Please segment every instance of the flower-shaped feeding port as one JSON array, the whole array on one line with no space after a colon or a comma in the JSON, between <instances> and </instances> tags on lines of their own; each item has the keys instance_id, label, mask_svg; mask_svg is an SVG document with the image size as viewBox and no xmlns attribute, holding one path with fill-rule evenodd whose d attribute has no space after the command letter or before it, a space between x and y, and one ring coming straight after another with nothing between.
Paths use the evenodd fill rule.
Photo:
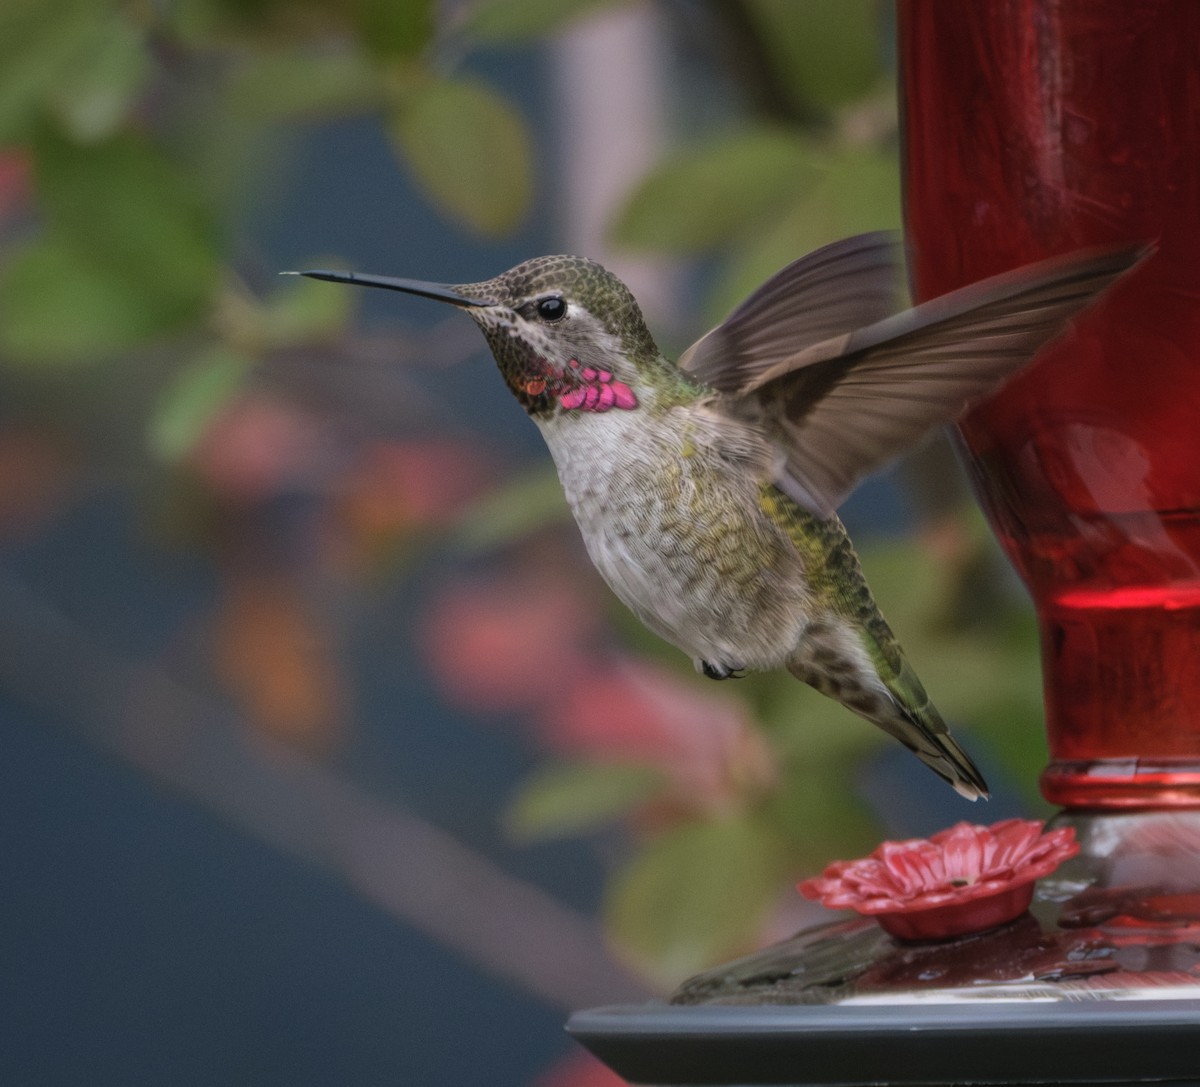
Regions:
<instances>
[{"instance_id":1,"label":"flower-shaped feeding port","mask_svg":"<svg viewBox=\"0 0 1200 1087\"><path fill-rule=\"evenodd\" d=\"M1017 918L1029 908L1036 880L1048 874L1080 850L1070 826L1045 832L1039 821L1010 819L985 827L962 822L925 839L881 843L867 858L831 863L820 876L801 882L797 887L803 895L833 909L850 909L875 918L884 930L897 939L915 941L948 939L982 932Z\"/></svg>"}]
</instances>

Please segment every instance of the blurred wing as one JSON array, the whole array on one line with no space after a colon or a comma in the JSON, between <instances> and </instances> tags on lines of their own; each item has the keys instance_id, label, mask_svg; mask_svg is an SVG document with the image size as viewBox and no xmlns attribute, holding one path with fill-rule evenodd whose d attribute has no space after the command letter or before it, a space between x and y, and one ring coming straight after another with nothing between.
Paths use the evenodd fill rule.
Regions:
<instances>
[{"instance_id":1,"label":"blurred wing","mask_svg":"<svg viewBox=\"0 0 1200 1087\"><path fill-rule=\"evenodd\" d=\"M680 368L719 390L735 393L767 369L787 362L798 350L876 322L897 310L902 252L897 236L886 231L852 237L823 247L788 265L760 286L722 322L684 352L679 361Z\"/></svg>"},{"instance_id":2,"label":"blurred wing","mask_svg":"<svg viewBox=\"0 0 1200 1087\"><path fill-rule=\"evenodd\" d=\"M795 500L823 516L833 512L859 479L915 443L928 429L955 418L1023 367L1045 343L1060 333L1068 321L1149 251L1129 247L1049 260L973 284L866 327L817 343L757 372L740 390L738 396L754 398L781 429L786 459L775 482Z\"/></svg>"}]
</instances>

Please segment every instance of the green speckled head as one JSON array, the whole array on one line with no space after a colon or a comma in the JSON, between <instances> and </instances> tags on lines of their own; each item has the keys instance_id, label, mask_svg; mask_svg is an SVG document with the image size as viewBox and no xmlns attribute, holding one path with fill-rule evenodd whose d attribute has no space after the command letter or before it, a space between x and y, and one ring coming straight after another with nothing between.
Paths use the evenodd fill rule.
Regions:
<instances>
[{"instance_id":1,"label":"green speckled head","mask_svg":"<svg viewBox=\"0 0 1200 1087\"><path fill-rule=\"evenodd\" d=\"M594 317L619 344L624 354L630 357L655 357L659 354L636 299L622 281L593 260L569 255L533 257L491 280L455 288L465 295L492 300L499 306L536 319L536 302L551 295L560 296L568 305L568 317L572 306L578 307ZM481 309L470 314L478 319L484 318L486 311Z\"/></svg>"},{"instance_id":2,"label":"green speckled head","mask_svg":"<svg viewBox=\"0 0 1200 1087\"><path fill-rule=\"evenodd\" d=\"M614 275L590 259L563 255L533 258L492 279L451 288L454 292L491 303L463 308L482 329L509 388L531 415L546 416L562 405L563 374L569 386L573 374L591 370L612 374L612 381L634 387L660 381L667 371L679 372L663 359L644 321L640 307L629 289Z\"/></svg>"}]
</instances>

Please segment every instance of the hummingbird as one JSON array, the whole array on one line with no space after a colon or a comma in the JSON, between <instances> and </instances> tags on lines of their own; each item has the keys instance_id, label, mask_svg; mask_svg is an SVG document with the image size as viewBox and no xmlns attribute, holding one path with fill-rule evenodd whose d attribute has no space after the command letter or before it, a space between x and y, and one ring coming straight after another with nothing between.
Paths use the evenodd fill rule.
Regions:
<instances>
[{"instance_id":1,"label":"hummingbird","mask_svg":"<svg viewBox=\"0 0 1200 1087\"><path fill-rule=\"evenodd\" d=\"M870 233L826 245L782 268L672 363L657 347L633 294L616 276L588 258L539 256L483 282L453 285L353 272L313 270L292 274L407 293L458 307L479 325L506 385L543 434L590 559L613 592L645 625L691 657L698 671L715 680L782 668L893 736L968 800L989 795L984 777L947 728L877 606L837 508L860 479L997 389L1142 255L1133 247L1084 252L1004 273L896 313L903 247L892 233Z\"/></svg>"}]
</instances>

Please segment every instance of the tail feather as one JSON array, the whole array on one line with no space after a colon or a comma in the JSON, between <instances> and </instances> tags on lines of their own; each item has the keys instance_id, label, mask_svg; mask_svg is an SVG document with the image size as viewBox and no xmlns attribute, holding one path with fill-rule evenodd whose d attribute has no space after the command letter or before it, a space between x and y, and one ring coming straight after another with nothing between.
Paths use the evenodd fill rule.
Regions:
<instances>
[{"instance_id":1,"label":"tail feather","mask_svg":"<svg viewBox=\"0 0 1200 1087\"><path fill-rule=\"evenodd\" d=\"M848 623L816 623L810 626L802 651L787 665L793 675L836 700L898 740L967 800L987 799L990 791L981 772L954 738L877 612L869 628L855 627Z\"/></svg>"},{"instance_id":2,"label":"tail feather","mask_svg":"<svg viewBox=\"0 0 1200 1087\"><path fill-rule=\"evenodd\" d=\"M895 700L896 708L907 727L901 728L904 734L896 736L909 747L928 765L947 780L962 795L969 799L987 798L989 791L983 776L963 749L951 736L947 725L931 701L915 672L897 646L895 650L900 666L892 677L884 673L881 677Z\"/></svg>"},{"instance_id":3,"label":"tail feather","mask_svg":"<svg viewBox=\"0 0 1200 1087\"><path fill-rule=\"evenodd\" d=\"M928 711L917 717L906 707L895 702L886 712L866 718L909 748L918 758L952 786L960 795L969 800L988 799L989 791L986 781L967 753L949 732L943 720L931 705L926 706Z\"/></svg>"}]
</instances>

